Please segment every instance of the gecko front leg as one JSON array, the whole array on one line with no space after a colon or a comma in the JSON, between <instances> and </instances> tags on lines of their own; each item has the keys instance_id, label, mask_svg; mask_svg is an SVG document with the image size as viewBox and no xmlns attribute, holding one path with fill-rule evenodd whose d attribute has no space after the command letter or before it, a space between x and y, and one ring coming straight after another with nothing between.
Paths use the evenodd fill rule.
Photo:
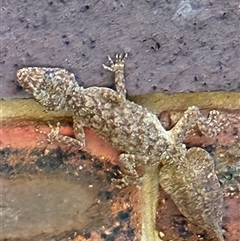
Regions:
<instances>
[{"instance_id":1,"label":"gecko front leg","mask_svg":"<svg viewBox=\"0 0 240 241\"><path fill-rule=\"evenodd\" d=\"M127 53L126 52L124 57L120 56L122 55L116 54L116 59L114 64L114 61L108 55L108 58L110 63L110 67L107 66L103 64L103 68L115 73L115 83L116 91L119 97L119 101L125 101L126 99L126 91L125 84L124 69L125 61L127 57Z\"/></svg>"},{"instance_id":2,"label":"gecko front leg","mask_svg":"<svg viewBox=\"0 0 240 241\"><path fill-rule=\"evenodd\" d=\"M83 128L80 128L80 125L76 126L76 124L74 124L74 126L75 132L77 128L77 132L75 134L76 138L71 137L59 134L60 127L60 123L58 122L56 127L54 128L48 121L48 125L50 128L50 132L48 133L41 131L36 130L42 134L46 134L47 136L46 141L50 144L54 142L61 143L70 146L74 146L72 145L78 146L81 150L85 145L85 134Z\"/></svg>"}]
</instances>

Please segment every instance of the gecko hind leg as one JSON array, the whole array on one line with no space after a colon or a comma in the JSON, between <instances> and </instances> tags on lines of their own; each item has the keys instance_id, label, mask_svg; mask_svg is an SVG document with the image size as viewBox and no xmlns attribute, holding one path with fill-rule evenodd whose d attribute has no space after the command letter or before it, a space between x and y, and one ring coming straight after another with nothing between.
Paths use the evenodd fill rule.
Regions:
<instances>
[{"instance_id":1,"label":"gecko hind leg","mask_svg":"<svg viewBox=\"0 0 240 241\"><path fill-rule=\"evenodd\" d=\"M205 135L208 137L212 137L217 135L221 131L229 124L228 118L216 110L210 111L208 118L205 118L201 113L198 107L194 106L191 106L185 111L183 115L176 124L169 132L170 132L174 140L176 140L179 142L183 142L183 141L192 129L196 126L198 126L199 130Z\"/></svg>"},{"instance_id":2,"label":"gecko hind leg","mask_svg":"<svg viewBox=\"0 0 240 241\"><path fill-rule=\"evenodd\" d=\"M125 61L127 57L127 53L123 56L123 58L121 54L116 54L115 60L115 64L114 61L108 55L108 58L110 63L110 67L103 64L103 68L115 73L115 81L116 91L121 99L124 100L126 100L126 91L125 84L124 69Z\"/></svg>"},{"instance_id":3,"label":"gecko hind leg","mask_svg":"<svg viewBox=\"0 0 240 241\"><path fill-rule=\"evenodd\" d=\"M124 153L119 155L119 161L122 165L122 169L121 174L124 174L122 178L118 182L122 184L118 187L124 188L130 184L133 184L137 186L141 186L141 176L139 176L136 170L136 156L131 154L126 154Z\"/></svg>"}]
</instances>

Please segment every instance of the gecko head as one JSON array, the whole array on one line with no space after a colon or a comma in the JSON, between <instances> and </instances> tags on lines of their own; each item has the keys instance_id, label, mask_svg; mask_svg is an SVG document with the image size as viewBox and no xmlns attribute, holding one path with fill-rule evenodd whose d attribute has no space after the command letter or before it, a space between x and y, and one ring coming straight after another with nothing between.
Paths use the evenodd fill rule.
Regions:
<instances>
[{"instance_id":1,"label":"gecko head","mask_svg":"<svg viewBox=\"0 0 240 241\"><path fill-rule=\"evenodd\" d=\"M56 68L48 68L31 67L27 68L23 68L17 71L17 79L20 85L29 93L33 95L34 99L47 109L50 110L54 110L67 109L68 104L67 101L71 100L71 96L75 93L76 89L80 88L78 84L75 79L74 74L70 73L64 69Z\"/></svg>"}]
</instances>

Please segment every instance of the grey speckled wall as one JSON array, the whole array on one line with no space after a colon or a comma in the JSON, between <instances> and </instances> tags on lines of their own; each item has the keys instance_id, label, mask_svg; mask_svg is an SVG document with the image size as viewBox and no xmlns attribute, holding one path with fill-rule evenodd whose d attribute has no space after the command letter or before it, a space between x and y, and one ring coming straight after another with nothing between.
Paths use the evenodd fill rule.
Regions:
<instances>
[{"instance_id":1,"label":"grey speckled wall","mask_svg":"<svg viewBox=\"0 0 240 241\"><path fill-rule=\"evenodd\" d=\"M16 70L25 66L38 66L63 67L74 73L79 83L84 86L113 86L112 75L101 67L102 63L108 64L107 55L113 56L117 53L127 51L129 55L126 67L127 87L129 95L156 92L162 92L173 93L185 91L195 92L200 91L233 90L237 92L240 88L240 8L239 1L233 0L190 0L174 1L170 0L162 1L141 0L137 1L124 0L94 0L90 1L64 0L48 0L44 1L28 0L2 0L1 5L0 35L1 51L0 63L1 93L1 99L9 99L19 97L27 97L28 95L18 87L15 81Z\"/></svg>"}]
</instances>

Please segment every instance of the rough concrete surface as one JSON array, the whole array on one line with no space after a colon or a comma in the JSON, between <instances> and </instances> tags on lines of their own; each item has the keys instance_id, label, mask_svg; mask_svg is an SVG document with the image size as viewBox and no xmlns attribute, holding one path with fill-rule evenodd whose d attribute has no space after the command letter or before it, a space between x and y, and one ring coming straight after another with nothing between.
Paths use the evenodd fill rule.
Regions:
<instances>
[{"instance_id":1,"label":"rough concrete surface","mask_svg":"<svg viewBox=\"0 0 240 241\"><path fill-rule=\"evenodd\" d=\"M94 0L90 1L62 0L31 1L27 0L1 0L0 31L1 54L0 63L0 76L2 84L1 97L5 99L27 96L14 82L17 69L26 66L40 66L63 67L74 73L79 83L85 86L112 86L111 75L102 69L101 64L107 62L106 56L125 51L129 53L126 69L127 77L127 88L130 95L154 92L158 91L172 93L187 91L200 91L231 90L238 91L240 87L240 38L239 1L233 0L199 0L193 1L187 0L177 1L167 0L163 1L153 0L128 1L118 0Z\"/></svg>"}]
</instances>

